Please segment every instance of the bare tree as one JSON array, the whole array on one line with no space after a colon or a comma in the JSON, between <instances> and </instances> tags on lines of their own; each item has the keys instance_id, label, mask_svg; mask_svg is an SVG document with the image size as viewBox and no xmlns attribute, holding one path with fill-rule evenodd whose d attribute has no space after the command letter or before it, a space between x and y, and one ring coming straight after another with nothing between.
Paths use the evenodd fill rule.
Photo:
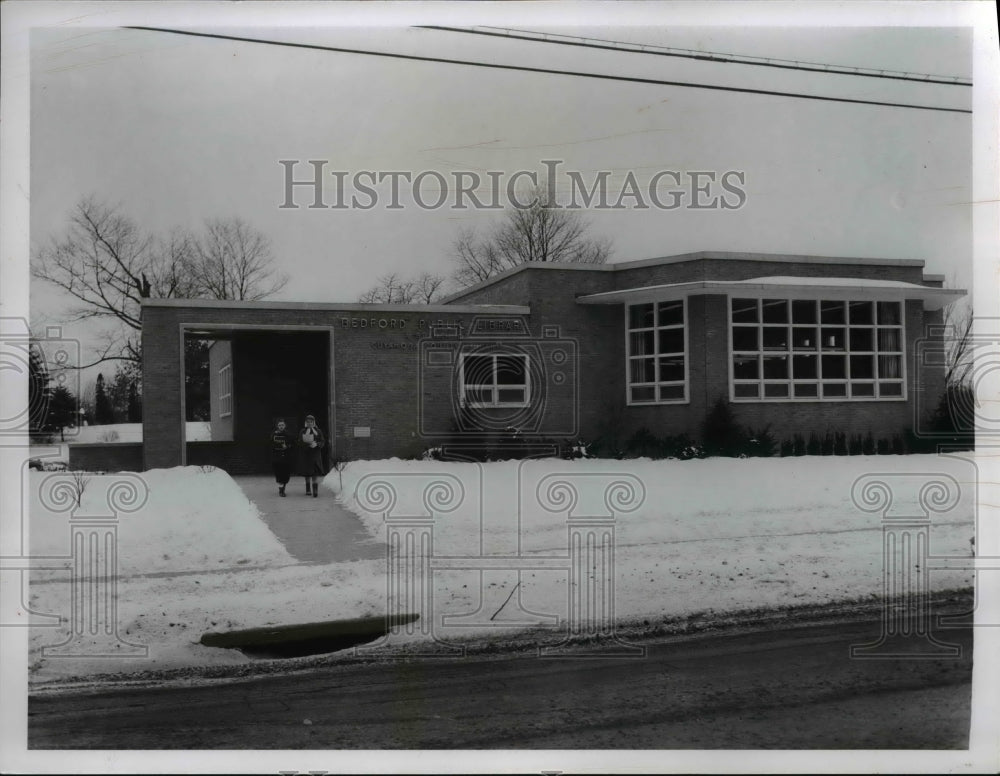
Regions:
<instances>
[{"instance_id":1,"label":"bare tree","mask_svg":"<svg viewBox=\"0 0 1000 776\"><path fill-rule=\"evenodd\" d=\"M531 191L531 206L524 208L514 208L504 213L503 220L494 227L485 239L480 238L474 230L465 229L460 233L452 248L457 266L453 279L459 287L466 287L487 279L501 272L527 262L567 262L591 264L604 264L612 254L611 242L605 238L594 238L587 235L589 223L578 211L557 207L544 187L539 186Z\"/></svg>"},{"instance_id":2,"label":"bare tree","mask_svg":"<svg viewBox=\"0 0 1000 776\"><path fill-rule=\"evenodd\" d=\"M443 276L425 272L413 279L401 278L398 273L389 273L379 277L375 285L359 296L358 301L364 303L417 304L430 304L441 296L445 280Z\"/></svg>"},{"instance_id":3,"label":"bare tree","mask_svg":"<svg viewBox=\"0 0 1000 776\"><path fill-rule=\"evenodd\" d=\"M202 235L189 237L186 253L188 257L185 267L187 277L195 285L199 296L223 300L238 300L253 301L265 298L282 290L288 281L288 275L275 272L269 240L239 217L207 221Z\"/></svg>"},{"instance_id":4,"label":"bare tree","mask_svg":"<svg viewBox=\"0 0 1000 776\"><path fill-rule=\"evenodd\" d=\"M968 383L975 362L973 350L973 333L974 315L970 305L952 304L945 314L946 335L947 339L946 344L947 349L945 383L948 387L963 385Z\"/></svg>"},{"instance_id":5,"label":"bare tree","mask_svg":"<svg viewBox=\"0 0 1000 776\"><path fill-rule=\"evenodd\" d=\"M266 238L237 218L207 223L204 235L196 236L178 230L161 240L141 229L134 221L114 207L88 197L77 203L65 232L34 253L31 262L32 275L61 289L78 302L66 312L69 321L102 320L112 323L102 334L101 343L93 363L74 365L81 368L110 360L141 362L141 305L144 298L171 298L260 299L283 288L287 279L274 273L270 266L272 259Z\"/></svg>"}]
</instances>

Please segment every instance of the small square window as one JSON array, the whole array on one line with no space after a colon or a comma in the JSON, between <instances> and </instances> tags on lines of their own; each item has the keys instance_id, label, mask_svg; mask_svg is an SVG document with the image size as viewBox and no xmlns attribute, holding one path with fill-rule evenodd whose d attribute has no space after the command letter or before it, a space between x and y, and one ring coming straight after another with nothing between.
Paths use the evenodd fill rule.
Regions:
<instances>
[{"instance_id":1,"label":"small square window","mask_svg":"<svg viewBox=\"0 0 1000 776\"><path fill-rule=\"evenodd\" d=\"M654 309L652 304L641 304L637 305L631 305L629 309L629 328L633 329L640 328L652 328L654 325Z\"/></svg>"},{"instance_id":2,"label":"small square window","mask_svg":"<svg viewBox=\"0 0 1000 776\"><path fill-rule=\"evenodd\" d=\"M788 379L788 356L765 356L762 358L763 366L763 375L765 380L770 379Z\"/></svg>"},{"instance_id":3,"label":"small square window","mask_svg":"<svg viewBox=\"0 0 1000 776\"><path fill-rule=\"evenodd\" d=\"M900 325L901 321L900 302L879 302L877 306L878 308L878 325Z\"/></svg>"},{"instance_id":4,"label":"small square window","mask_svg":"<svg viewBox=\"0 0 1000 776\"><path fill-rule=\"evenodd\" d=\"M820 303L821 315L821 323L826 324L845 324L845 303L840 301L823 301Z\"/></svg>"},{"instance_id":5,"label":"small square window","mask_svg":"<svg viewBox=\"0 0 1000 776\"><path fill-rule=\"evenodd\" d=\"M874 323L873 310L873 302L851 302L849 305L849 321L851 325L870 325Z\"/></svg>"},{"instance_id":6,"label":"small square window","mask_svg":"<svg viewBox=\"0 0 1000 776\"><path fill-rule=\"evenodd\" d=\"M873 330L870 328L850 328L850 349L854 352L862 352L866 351L870 352L874 350L874 345Z\"/></svg>"},{"instance_id":7,"label":"small square window","mask_svg":"<svg viewBox=\"0 0 1000 776\"><path fill-rule=\"evenodd\" d=\"M738 351L755 351L759 349L758 336L759 329L755 327L738 326L732 328L733 334L733 350Z\"/></svg>"},{"instance_id":8,"label":"small square window","mask_svg":"<svg viewBox=\"0 0 1000 776\"><path fill-rule=\"evenodd\" d=\"M631 386L631 402L652 402L656 400L656 390L655 386Z\"/></svg>"},{"instance_id":9,"label":"small square window","mask_svg":"<svg viewBox=\"0 0 1000 776\"><path fill-rule=\"evenodd\" d=\"M812 300L797 300L792 302L792 322L796 324L812 324L817 322L817 312L816 314L817 303Z\"/></svg>"},{"instance_id":10,"label":"small square window","mask_svg":"<svg viewBox=\"0 0 1000 776\"><path fill-rule=\"evenodd\" d=\"M798 350L815 350L817 346L817 331L815 327L797 327L792 328L793 349Z\"/></svg>"},{"instance_id":11,"label":"small square window","mask_svg":"<svg viewBox=\"0 0 1000 776\"><path fill-rule=\"evenodd\" d=\"M765 299L762 303L763 311L763 323L788 323L788 300L769 300Z\"/></svg>"},{"instance_id":12,"label":"small square window","mask_svg":"<svg viewBox=\"0 0 1000 776\"><path fill-rule=\"evenodd\" d=\"M630 382L635 383L651 383L655 382L655 358L643 358L641 359L631 359L630 364Z\"/></svg>"},{"instance_id":13,"label":"small square window","mask_svg":"<svg viewBox=\"0 0 1000 776\"><path fill-rule=\"evenodd\" d=\"M824 380L835 379L844 379L847 377L846 370L846 357L841 355L823 355L821 364L822 372L822 376Z\"/></svg>"},{"instance_id":14,"label":"small square window","mask_svg":"<svg viewBox=\"0 0 1000 776\"><path fill-rule=\"evenodd\" d=\"M672 385L670 386L661 386L659 389L659 395L660 401L679 401L684 399L684 385Z\"/></svg>"},{"instance_id":15,"label":"small square window","mask_svg":"<svg viewBox=\"0 0 1000 776\"><path fill-rule=\"evenodd\" d=\"M869 380L874 378L874 360L873 356L867 355L852 355L850 358L850 374L852 379L862 379Z\"/></svg>"},{"instance_id":16,"label":"small square window","mask_svg":"<svg viewBox=\"0 0 1000 776\"><path fill-rule=\"evenodd\" d=\"M661 382L683 382L685 378L685 365L683 356L673 356L669 357L661 357L659 361L659 375L658 380Z\"/></svg>"},{"instance_id":17,"label":"small square window","mask_svg":"<svg viewBox=\"0 0 1000 776\"><path fill-rule=\"evenodd\" d=\"M756 323L759 321L758 312L758 299L733 299L732 301L732 319L734 323Z\"/></svg>"},{"instance_id":18,"label":"small square window","mask_svg":"<svg viewBox=\"0 0 1000 776\"><path fill-rule=\"evenodd\" d=\"M666 329L660 330L659 335L660 339L659 348L660 353L684 353L684 331L681 327L676 329Z\"/></svg>"},{"instance_id":19,"label":"small square window","mask_svg":"<svg viewBox=\"0 0 1000 776\"><path fill-rule=\"evenodd\" d=\"M733 356L733 369L734 379L741 380L752 380L759 379L759 368L757 356Z\"/></svg>"},{"instance_id":20,"label":"small square window","mask_svg":"<svg viewBox=\"0 0 1000 776\"><path fill-rule=\"evenodd\" d=\"M652 330L633 332L630 333L630 355L634 356L645 355L652 355L655 351L655 332Z\"/></svg>"},{"instance_id":21,"label":"small square window","mask_svg":"<svg viewBox=\"0 0 1000 776\"><path fill-rule=\"evenodd\" d=\"M788 331L787 327L782 326L780 327L765 327L763 330L763 345L765 350L788 350Z\"/></svg>"},{"instance_id":22,"label":"small square window","mask_svg":"<svg viewBox=\"0 0 1000 776\"><path fill-rule=\"evenodd\" d=\"M818 378L817 367L817 357L814 355L795 355L793 358L793 376L795 380L814 379Z\"/></svg>"},{"instance_id":23,"label":"small square window","mask_svg":"<svg viewBox=\"0 0 1000 776\"><path fill-rule=\"evenodd\" d=\"M658 303L658 326L664 326L683 325L684 320L683 301L671 301Z\"/></svg>"}]
</instances>

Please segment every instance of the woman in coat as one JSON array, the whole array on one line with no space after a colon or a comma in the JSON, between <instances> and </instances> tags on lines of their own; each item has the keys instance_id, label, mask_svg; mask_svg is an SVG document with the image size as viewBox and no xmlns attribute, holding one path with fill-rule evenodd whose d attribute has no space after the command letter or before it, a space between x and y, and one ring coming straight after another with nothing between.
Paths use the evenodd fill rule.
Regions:
<instances>
[{"instance_id":1,"label":"woman in coat","mask_svg":"<svg viewBox=\"0 0 1000 776\"><path fill-rule=\"evenodd\" d=\"M285 488L290 478L295 446L293 438L286 430L285 420L279 418L271 435L271 449L272 465L276 481L279 487L279 494L282 498L286 495Z\"/></svg>"},{"instance_id":2,"label":"woman in coat","mask_svg":"<svg viewBox=\"0 0 1000 776\"><path fill-rule=\"evenodd\" d=\"M306 482L306 494L318 498L318 478L326 475L323 464L323 452L325 441L323 434L317 426L314 415L307 415L305 419L305 426L300 435L302 472Z\"/></svg>"}]
</instances>

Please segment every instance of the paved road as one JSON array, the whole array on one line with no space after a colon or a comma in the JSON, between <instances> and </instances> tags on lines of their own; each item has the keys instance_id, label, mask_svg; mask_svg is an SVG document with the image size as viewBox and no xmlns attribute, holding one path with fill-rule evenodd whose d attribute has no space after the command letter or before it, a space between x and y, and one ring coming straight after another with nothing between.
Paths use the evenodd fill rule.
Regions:
<instances>
[{"instance_id":1,"label":"paved road","mask_svg":"<svg viewBox=\"0 0 1000 776\"><path fill-rule=\"evenodd\" d=\"M335 664L302 672L206 686L124 690L37 696L29 700L29 747L37 748L157 749L162 748L336 749L371 748L712 748L728 749L809 748L968 748L972 632L968 629L941 632L963 648L960 658L920 660L850 660L849 644L872 640L878 627L871 622L813 626L757 633L740 632L667 639L648 644L648 655L640 659L543 659L525 656Z\"/></svg>"},{"instance_id":2,"label":"paved road","mask_svg":"<svg viewBox=\"0 0 1000 776\"><path fill-rule=\"evenodd\" d=\"M285 546L289 553L300 561L325 563L385 557L385 541L376 541L365 531L359 518L338 504L333 493L321 486L319 498L306 497L303 477L293 478L286 488L287 497L279 498L273 476L238 476L233 478L248 497L260 509L269 528Z\"/></svg>"}]
</instances>

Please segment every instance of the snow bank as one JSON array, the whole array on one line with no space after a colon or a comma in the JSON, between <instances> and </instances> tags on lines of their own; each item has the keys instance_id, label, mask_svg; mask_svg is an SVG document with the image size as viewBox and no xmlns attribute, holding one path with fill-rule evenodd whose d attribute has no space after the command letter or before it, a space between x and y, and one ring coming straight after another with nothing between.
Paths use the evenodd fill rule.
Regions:
<instances>
[{"instance_id":1,"label":"snow bank","mask_svg":"<svg viewBox=\"0 0 1000 776\"><path fill-rule=\"evenodd\" d=\"M618 621L643 622L778 606L820 604L883 594L883 516L858 509L850 497L856 479L880 471L896 477L896 514L921 514L909 475L943 474L961 485L961 498L945 512L931 515L931 550L936 557L968 558L974 526L977 474L972 460L931 455L675 461L538 461L477 464L401 461L354 462L324 480L375 537L385 538L385 512L395 517L433 514L433 555L475 559L485 555L568 556L567 515L609 515L608 504L615 505L614 599ZM144 473L150 494L144 509L121 518L118 617L120 637L149 647L148 658L87 660L42 658L41 648L66 640L66 627L31 629L32 681L89 674L249 662L237 652L198 645L202 632L376 615L397 604L389 595L416 593L391 586L384 559L322 565L297 564L272 534L234 481L222 472L190 467ZM473 569L434 570L430 578L432 608L421 623L442 641L483 636L500 638L546 615L566 628L568 576L564 568L480 571ZM43 508L36 493L49 473L31 473L31 549L34 554L66 554L69 546L68 517ZM70 587L65 570L31 572L30 604L35 612L69 614ZM931 591L971 586L971 571L914 568L913 574L928 574ZM100 479L95 477L84 492L83 507L99 507ZM425 629L413 638L430 638Z\"/></svg>"},{"instance_id":2,"label":"snow bank","mask_svg":"<svg viewBox=\"0 0 1000 776\"><path fill-rule=\"evenodd\" d=\"M140 509L120 516L118 528L118 569L122 576L160 572L186 572L240 565L268 566L289 564L295 562L261 518L259 512L229 475L220 469L206 470L193 466L148 471L140 475L148 490L148 499ZM32 555L68 555L70 551L69 513L51 510L52 499L42 497L58 485L74 485L73 473L55 474L32 472L30 476L30 546ZM121 478L114 475L94 475L87 478L78 514L108 514L107 498L110 485Z\"/></svg>"}]
</instances>

